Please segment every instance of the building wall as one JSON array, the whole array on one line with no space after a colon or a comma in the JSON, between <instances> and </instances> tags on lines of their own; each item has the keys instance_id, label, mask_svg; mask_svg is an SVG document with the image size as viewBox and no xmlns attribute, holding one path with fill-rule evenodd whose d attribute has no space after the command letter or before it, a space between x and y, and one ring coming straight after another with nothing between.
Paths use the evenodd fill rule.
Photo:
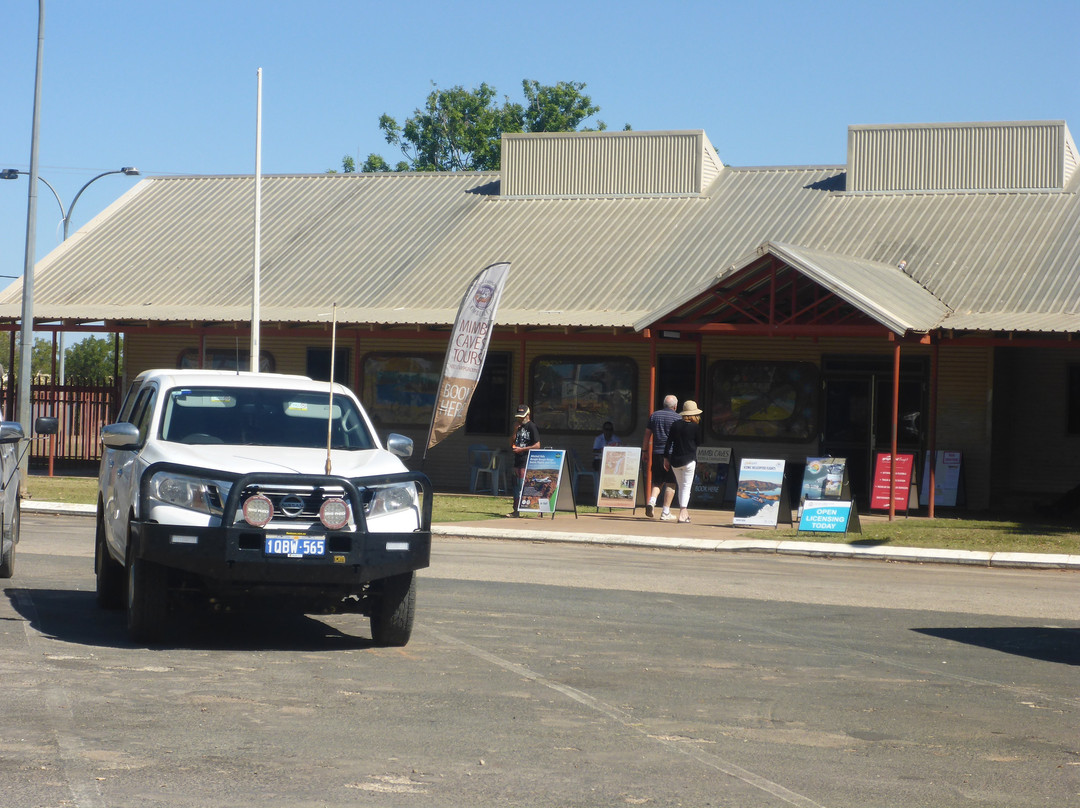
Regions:
<instances>
[{"instance_id":1,"label":"building wall","mask_svg":"<svg viewBox=\"0 0 1080 808\"><path fill-rule=\"evenodd\" d=\"M992 349L943 347L939 353L938 448L963 451L967 501L974 508L987 508L990 502L991 422L994 366ZM529 381L533 361L542 356L582 356L627 357L637 364L635 415L632 428L619 436L625 446L641 446L652 403L649 395L651 347L646 339L594 341L574 335L529 337L524 343L524 362L521 337L497 335L489 350L512 354L510 409L521 399L535 408ZM722 336L703 339L700 404L708 411L707 373L715 361L724 359L805 362L821 367L824 356L871 356L891 360L893 343L883 341ZM423 461L428 424L407 426L378 424L381 437L394 430L413 438L417 450L409 466L423 469L443 490L463 490L468 485L467 450L474 444L503 449L509 442L509 434L469 433L463 427L431 450ZM368 353L443 354L446 340L437 338L377 337L364 332L341 331L337 347L350 349L348 384L360 393L364 387L357 371ZM174 365L184 348L199 348L199 336L194 330L190 336L130 334L125 339L125 366L129 379L145 368ZM805 441L778 441L741 438L724 442L707 435L706 445L732 445L734 461L744 457L782 458L797 466L820 451L816 435ZM308 346L329 348L330 336L309 333L287 336L265 332L260 347L274 356L276 372L305 374ZM575 450L586 465L590 461L593 434L544 431L541 445ZM662 340L657 345L658 354L696 355L692 340ZM1035 480L1043 467L1035 458L1027 458L1017 466L1016 483ZM244 337L238 347L234 337L207 337L207 350L246 351ZM902 357L930 357L928 345L903 346ZM1045 372L1022 362L1019 370L1034 378ZM1061 444L1059 433L1038 444ZM1056 366L1062 376L1064 358L1059 354ZM1062 459L1077 457L1075 452L1060 452ZM1022 453L1030 441L1020 440Z\"/></svg>"}]
</instances>

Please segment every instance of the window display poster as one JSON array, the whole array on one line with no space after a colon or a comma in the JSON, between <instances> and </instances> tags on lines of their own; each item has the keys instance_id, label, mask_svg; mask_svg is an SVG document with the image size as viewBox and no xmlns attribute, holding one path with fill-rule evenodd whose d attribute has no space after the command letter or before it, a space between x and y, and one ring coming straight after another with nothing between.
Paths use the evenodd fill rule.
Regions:
<instances>
[{"instance_id":1,"label":"window display poster","mask_svg":"<svg viewBox=\"0 0 1080 808\"><path fill-rule=\"evenodd\" d=\"M740 463L733 522L737 526L777 526L783 491L785 460L743 459Z\"/></svg>"},{"instance_id":2,"label":"window display poster","mask_svg":"<svg viewBox=\"0 0 1080 808\"><path fill-rule=\"evenodd\" d=\"M813 499L808 498L803 501L802 510L799 526L799 532L847 533L853 504L849 501L844 501Z\"/></svg>"},{"instance_id":3,"label":"window display poster","mask_svg":"<svg viewBox=\"0 0 1080 808\"><path fill-rule=\"evenodd\" d=\"M962 453L958 451L947 451L939 450L936 454L935 472L934 476L935 506L953 507L957 506L960 483ZM921 485L920 504L929 506L929 456L924 462L924 471Z\"/></svg>"},{"instance_id":4,"label":"window display poster","mask_svg":"<svg viewBox=\"0 0 1080 808\"><path fill-rule=\"evenodd\" d=\"M693 506L705 508L722 508L726 491L731 455L731 447L697 447L695 474L690 501Z\"/></svg>"},{"instance_id":5,"label":"window display poster","mask_svg":"<svg viewBox=\"0 0 1080 808\"><path fill-rule=\"evenodd\" d=\"M897 454L893 494L894 510L903 511L908 510L910 488L914 463L914 454ZM871 509L890 509L889 492L890 471L892 464L892 454L879 452L876 456L873 488L871 500Z\"/></svg>"},{"instance_id":6,"label":"window display poster","mask_svg":"<svg viewBox=\"0 0 1080 808\"><path fill-rule=\"evenodd\" d=\"M597 507L634 509L636 503L642 447L605 446L602 457L599 478Z\"/></svg>"},{"instance_id":7,"label":"window display poster","mask_svg":"<svg viewBox=\"0 0 1080 808\"><path fill-rule=\"evenodd\" d=\"M524 513L529 512L544 514L554 513L562 478L566 450L529 450L519 507L519 511Z\"/></svg>"}]
</instances>

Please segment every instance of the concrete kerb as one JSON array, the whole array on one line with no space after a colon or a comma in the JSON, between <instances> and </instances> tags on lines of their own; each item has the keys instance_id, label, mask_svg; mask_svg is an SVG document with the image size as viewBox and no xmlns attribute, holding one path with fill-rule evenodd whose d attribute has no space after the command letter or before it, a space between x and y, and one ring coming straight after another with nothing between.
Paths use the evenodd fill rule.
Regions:
<instances>
[{"instance_id":1,"label":"concrete kerb","mask_svg":"<svg viewBox=\"0 0 1080 808\"><path fill-rule=\"evenodd\" d=\"M829 558L842 558L917 563L942 563L1010 568L1080 570L1080 555L1003 552L990 553L977 551L883 546L867 546L820 542L747 538L718 539L660 536L641 536L577 532L559 532L508 528L460 527L449 524L434 525L432 531L435 536L475 539L493 539L639 547L717 552L747 552ZM96 510L93 505L67 504L22 500L23 513L88 516L94 517Z\"/></svg>"}]
</instances>

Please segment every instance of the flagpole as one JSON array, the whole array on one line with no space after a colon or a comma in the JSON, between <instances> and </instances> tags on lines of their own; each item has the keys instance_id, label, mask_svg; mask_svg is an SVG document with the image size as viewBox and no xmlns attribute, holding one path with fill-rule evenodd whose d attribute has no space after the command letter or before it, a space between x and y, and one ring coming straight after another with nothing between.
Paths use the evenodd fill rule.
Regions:
<instances>
[{"instance_id":1,"label":"flagpole","mask_svg":"<svg viewBox=\"0 0 1080 808\"><path fill-rule=\"evenodd\" d=\"M257 73L256 134L255 157L254 233L251 330L249 366L250 371L257 372L260 366L260 330L261 312L260 307L261 265L261 137L262 115L262 69L258 68Z\"/></svg>"}]
</instances>

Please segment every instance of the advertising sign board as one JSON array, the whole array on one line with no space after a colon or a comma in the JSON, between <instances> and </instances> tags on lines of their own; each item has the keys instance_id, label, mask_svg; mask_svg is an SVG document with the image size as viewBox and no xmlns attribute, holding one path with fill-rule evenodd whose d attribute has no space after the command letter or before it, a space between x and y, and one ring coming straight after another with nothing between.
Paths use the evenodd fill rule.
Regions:
<instances>
[{"instance_id":1,"label":"advertising sign board","mask_svg":"<svg viewBox=\"0 0 1080 808\"><path fill-rule=\"evenodd\" d=\"M896 458L893 497L895 510L904 511L908 510L910 488L914 463L914 454L897 454ZM876 457L871 504L871 509L890 509L889 493L890 471L893 456L889 453L878 453Z\"/></svg>"},{"instance_id":2,"label":"advertising sign board","mask_svg":"<svg viewBox=\"0 0 1080 808\"><path fill-rule=\"evenodd\" d=\"M752 459L743 459L740 463L733 522L737 526L759 526L776 527L783 502L784 460Z\"/></svg>"},{"instance_id":3,"label":"advertising sign board","mask_svg":"<svg viewBox=\"0 0 1080 808\"><path fill-rule=\"evenodd\" d=\"M602 455L599 477L597 507L635 509L642 451L640 447L605 446Z\"/></svg>"},{"instance_id":4,"label":"advertising sign board","mask_svg":"<svg viewBox=\"0 0 1080 808\"><path fill-rule=\"evenodd\" d=\"M539 450L529 450L519 507L519 512L547 514L554 513L561 485L566 451L549 449Z\"/></svg>"},{"instance_id":5,"label":"advertising sign board","mask_svg":"<svg viewBox=\"0 0 1080 808\"><path fill-rule=\"evenodd\" d=\"M695 474L690 502L695 507L721 509L726 492L731 456L731 447L697 447Z\"/></svg>"}]
</instances>

